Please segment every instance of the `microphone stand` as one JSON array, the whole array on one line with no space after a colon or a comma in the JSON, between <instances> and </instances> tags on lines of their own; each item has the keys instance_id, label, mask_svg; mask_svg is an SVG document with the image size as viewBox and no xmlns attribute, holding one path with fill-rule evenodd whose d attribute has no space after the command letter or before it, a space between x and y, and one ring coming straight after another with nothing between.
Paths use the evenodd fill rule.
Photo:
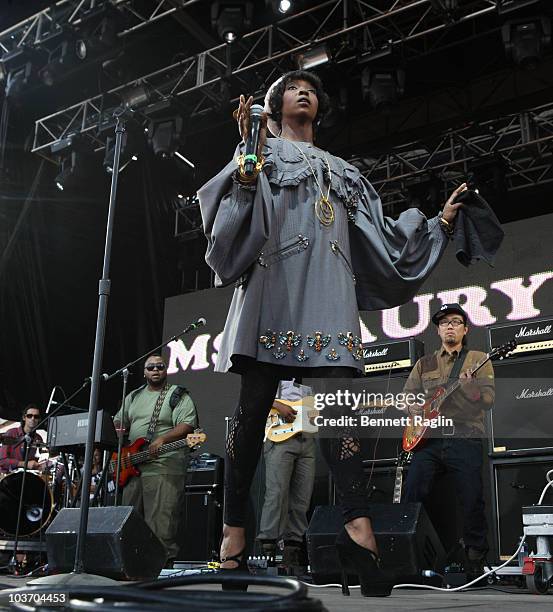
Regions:
<instances>
[{"instance_id":1,"label":"microphone stand","mask_svg":"<svg viewBox=\"0 0 553 612\"><path fill-rule=\"evenodd\" d=\"M118 179L123 135L125 131L123 116L125 109L119 109L114 113L116 118L114 157L106 231L102 277L99 282L99 299L91 384L87 438L81 490L80 521L77 537L73 574L83 574L84 568L85 542L87 531L90 499L88 494L90 487L99 394L101 365L103 355L108 302L111 282L108 278L109 274Z\"/></svg>"},{"instance_id":2,"label":"microphone stand","mask_svg":"<svg viewBox=\"0 0 553 612\"><path fill-rule=\"evenodd\" d=\"M89 496L94 448L102 361L103 355L108 301L111 283L109 277L118 179L123 136L125 129L123 116L127 110L123 108L119 108L113 113L116 121L115 134L114 160L113 164L106 230L102 276L99 282L99 297L90 394L88 417L88 426L83 473L81 479L81 492L80 519L76 542L76 550L72 574L50 576L51 580L38 579L34 584L51 583L70 583L83 585L85 545L88 523L90 500ZM114 581L102 576L95 576L96 582L106 584L114 584Z\"/></svg>"}]
</instances>

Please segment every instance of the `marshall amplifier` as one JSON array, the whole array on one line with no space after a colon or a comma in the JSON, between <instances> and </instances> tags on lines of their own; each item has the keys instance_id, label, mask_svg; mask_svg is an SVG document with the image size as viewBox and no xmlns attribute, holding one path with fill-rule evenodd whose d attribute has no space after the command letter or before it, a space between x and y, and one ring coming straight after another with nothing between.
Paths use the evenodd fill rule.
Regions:
<instances>
[{"instance_id":1,"label":"marshall amplifier","mask_svg":"<svg viewBox=\"0 0 553 612\"><path fill-rule=\"evenodd\" d=\"M424 344L420 341L411 338L404 340L375 344L371 344L363 347L363 351L365 370L365 375L371 375L384 373L390 370L403 370L412 368L420 357L424 354Z\"/></svg>"},{"instance_id":2,"label":"marshall amplifier","mask_svg":"<svg viewBox=\"0 0 553 612\"><path fill-rule=\"evenodd\" d=\"M544 356L539 358L512 361L509 359L494 363L496 397L493 409L489 413L490 419L491 451L496 454L501 453L507 456L540 454L544 452L553 452L553 355Z\"/></svg>"},{"instance_id":3,"label":"marshall amplifier","mask_svg":"<svg viewBox=\"0 0 553 612\"><path fill-rule=\"evenodd\" d=\"M488 348L497 347L513 339L517 340L517 347L511 354L511 358L542 352L553 352L553 316L545 318L523 320L512 323L500 325L488 326Z\"/></svg>"}]
</instances>

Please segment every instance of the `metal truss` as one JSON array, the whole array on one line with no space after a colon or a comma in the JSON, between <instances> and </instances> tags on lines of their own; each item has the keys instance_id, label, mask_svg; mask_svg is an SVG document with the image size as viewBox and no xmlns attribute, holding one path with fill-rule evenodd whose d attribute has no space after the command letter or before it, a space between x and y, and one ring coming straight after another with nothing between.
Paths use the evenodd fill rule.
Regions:
<instances>
[{"instance_id":1,"label":"metal truss","mask_svg":"<svg viewBox=\"0 0 553 612\"><path fill-rule=\"evenodd\" d=\"M498 2L491 0L471 0L462 3L454 21L434 9L430 0L397 0L382 10L365 0L328 0L248 34L232 45L219 45L36 121L33 151L46 156L51 146L72 133L81 133L95 140L102 129L112 124L113 110L121 104L121 95L134 87L143 87L149 94L149 103L141 110L147 113L149 105L177 98L189 119L206 115L241 92L257 92L257 98L275 78L290 67L291 59L316 45L326 45L335 63L370 62L401 48L402 57L434 52L445 46L463 42L477 34L479 18L496 10ZM463 30L463 37L450 35L455 29L468 27L470 31Z\"/></svg>"},{"instance_id":2,"label":"metal truss","mask_svg":"<svg viewBox=\"0 0 553 612\"><path fill-rule=\"evenodd\" d=\"M103 10L107 6L114 3L110 0L59 0L43 10L0 33L0 61L5 56L19 49L32 47L40 44L46 39L54 34L61 32L66 28L76 28L84 18Z\"/></svg>"},{"instance_id":3,"label":"metal truss","mask_svg":"<svg viewBox=\"0 0 553 612\"><path fill-rule=\"evenodd\" d=\"M194 240L203 232L203 228L198 199L196 195L181 199L177 199L175 203L174 233L174 237L182 241Z\"/></svg>"},{"instance_id":4,"label":"metal truss","mask_svg":"<svg viewBox=\"0 0 553 612\"><path fill-rule=\"evenodd\" d=\"M5 56L21 48L28 48L38 46L54 34L62 32L67 29L78 28L84 20L109 8L117 9L124 18L125 26L117 35L122 37L199 2L201 0L182 0L177 7L173 0L152 0L151 5L143 6L133 0L59 0L56 3L0 33L0 60Z\"/></svg>"},{"instance_id":5,"label":"metal truss","mask_svg":"<svg viewBox=\"0 0 553 612\"><path fill-rule=\"evenodd\" d=\"M553 102L519 113L483 122L474 123L460 129L445 131L433 147L421 141L409 143L398 147L376 159L358 157L350 160L374 186L379 193L384 206L400 205L400 209L407 203L409 187L438 180L443 191L449 192L467 177L468 171L495 167L498 178L509 192L553 182Z\"/></svg>"},{"instance_id":6,"label":"metal truss","mask_svg":"<svg viewBox=\"0 0 553 612\"><path fill-rule=\"evenodd\" d=\"M357 157L350 160L372 184L378 192L388 214L399 212L409 205L409 188L418 185L423 187L433 181L438 181L442 194L449 193L465 179L469 171L495 167L506 191L513 191L553 182L553 102L524 112L470 125L458 130L450 130L442 134L432 148L421 142L413 142L397 147L392 151L375 159L367 157ZM197 196L192 196L178 201L179 205L175 207L174 236L181 240L193 240L202 234L202 225Z\"/></svg>"}]
</instances>

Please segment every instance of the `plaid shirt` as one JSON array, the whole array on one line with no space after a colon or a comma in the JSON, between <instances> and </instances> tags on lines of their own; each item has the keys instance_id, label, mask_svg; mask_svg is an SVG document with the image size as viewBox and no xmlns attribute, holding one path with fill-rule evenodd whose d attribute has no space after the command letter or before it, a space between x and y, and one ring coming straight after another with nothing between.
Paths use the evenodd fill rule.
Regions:
<instances>
[{"instance_id":1,"label":"plaid shirt","mask_svg":"<svg viewBox=\"0 0 553 612\"><path fill-rule=\"evenodd\" d=\"M18 445L8 445L4 444L0 445L0 473L5 473L17 469L20 461L24 461L25 455L25 443ZM44 439L36 432L29 453L29 460L37 459L36 443L42 444ZM17 426L6 431L4 435L11 438L20 439L24 436L24 432L22 426Z\"/></svg>"}]
</instances>

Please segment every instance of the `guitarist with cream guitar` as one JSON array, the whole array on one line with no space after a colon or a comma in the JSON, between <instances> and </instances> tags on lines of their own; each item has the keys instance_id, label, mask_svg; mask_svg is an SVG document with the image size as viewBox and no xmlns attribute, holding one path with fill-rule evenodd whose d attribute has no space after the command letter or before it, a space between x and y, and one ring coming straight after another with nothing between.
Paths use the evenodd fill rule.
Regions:
<instances>
[{"instance_id":1,"label":"guitarist with cream guitar","mask_svg":"<svg viewBox=\"0 0 553 612\"><path fill-rule=\"evenodd\" d=\"M145 385L126 395L124 411L120 410L114 417L116 428L122 427L127 433L131 446L123 449L119 482L122 487L122 504L135 507L166 548L168 568L179 552L176 540L187 465L187 456L190 450L187 437L193 435L198 423L196 408L190 396L184 387L167 384L167 366L162 356L155 354L147 358L144 367Z\"/></svg>"},{"instance_id":2,"label":"guitarist with cream guitar","mask_svg":"<svg viewBox=\"0 0 553 612\"><path fill-rule=\"evenodd\" d=\"M487 525L485 517L482 478L483 455L482 440L485 435L485 415L492 407L495 398L494 375L491 359L495 356L504 357L515 347L506 346L488 353L466 349L466 337L469 331L467 314L459 304L444 304L432 318L442 343L437 351L421 358L415 365L404 387L404 393L423 393L428 400L424 406L412 406L408 409L412 417L416 415L435 418L439 416L451 420L453 426L429 427L424 432L411 425L406 426L403 438L404 451L413 451L411 464L406 479L403 502L425 502L431 490L434 478L440 473L449 472L453 474L457 496L463 510L463 537L465 548L465 568L469 578L481 575L487 549Z\"/></svg>"},{"instance_id":3,"label":"guitarist with cream guitar","mask_svg":"<svg viewBox=\"0 0 553 612\"><path fill-rule=\"evenodd\" d=\"M315 478L316 448L313 434L318 430L310 422L309 412L314 410L312 389L297 380L281 380L271 412L267 420L266 435L263 452L266 478L265 496L257 538L264 555L271 557L276 556L277 542L284 540L283 563L289 574L298 575L304 573L307 562L303 543L304 535L308 525L307 516Z\"/></svg>"}]
</instances>

